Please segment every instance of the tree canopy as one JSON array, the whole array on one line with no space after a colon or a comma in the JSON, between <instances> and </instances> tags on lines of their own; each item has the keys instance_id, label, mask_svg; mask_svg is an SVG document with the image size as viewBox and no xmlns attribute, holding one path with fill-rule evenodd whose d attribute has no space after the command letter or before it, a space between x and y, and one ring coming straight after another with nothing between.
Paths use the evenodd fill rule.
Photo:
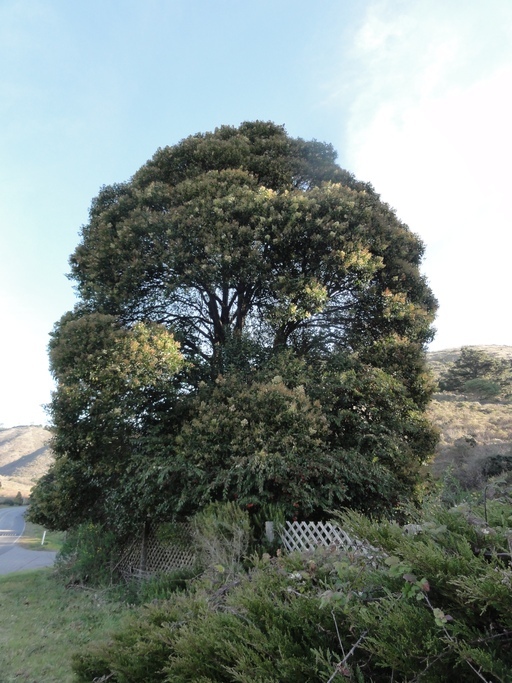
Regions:
<instances>
[{"instance_id":1,"label":"tree canopy","mask_svg":"<svg viewBox=\"0 0 512 683\"><path fill-rule=\"evenodd\" d=\"M103 188L92 203L89 222L82 228L81 241L69 261L80 301L55 327L49 355L57 386L49 411L54 421L56 466L35 490L35 517L61 527L75 523L69 513L55 513L56 500L68 495L85 518L94 514L81 500L91 485L101 501L94 513L103 517L114 508L118 519L162 519L189 514L214 499L238 500L241 505L279 504L297 516L319 515L327 507L340 504L384 513L413 492L419 465L432 450L436 437L422 414L433 387L425 365L425 345L431 339L436 302L420 269L424 246L370 186L337 166L331 145L289 137L281 125L250 121L237 128L226 126L161 149L127 182Z\"/></svg>"}]
</instances>

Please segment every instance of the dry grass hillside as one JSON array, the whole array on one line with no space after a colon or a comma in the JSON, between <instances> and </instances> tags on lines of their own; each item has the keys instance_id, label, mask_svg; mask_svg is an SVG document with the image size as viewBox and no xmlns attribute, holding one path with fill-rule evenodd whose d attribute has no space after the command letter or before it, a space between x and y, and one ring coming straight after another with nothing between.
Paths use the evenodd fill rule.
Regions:
<instances>
[{"instance_id":1,"label":"dry grass hillside","mask_svg":"<svg viewBox=\"0 0 512 683\"><path fill-rule=\"evenodd\" d=\"M451 465L468 485L478 485L479 474L484 463L491 456L512 454L512 403L500 401L479 401L469 396L445 392L435 394L429 408L429 416L440 432L440 441L432 469L436 475L440 475ZM458 348L428 353L428 361L437 379L456 359L462 350ZM512 346L483 346L471 347L502 358L512 358Z\"/></svg>"},{"instance_id":2,"label":"dry grass hillside","mask_svg":"<svg viewBox=\"0 0 512 683\"><path fill-rule=\"evenodd\" d=\"M14 496L19 490L24 497L28 496L31 488L42 475L46 473L52 461L52 456L47 445L50 437L49 431L41 427L35 426L18 426L12 428L0 429L0 496Z\"/></svg>"}]
</instances>

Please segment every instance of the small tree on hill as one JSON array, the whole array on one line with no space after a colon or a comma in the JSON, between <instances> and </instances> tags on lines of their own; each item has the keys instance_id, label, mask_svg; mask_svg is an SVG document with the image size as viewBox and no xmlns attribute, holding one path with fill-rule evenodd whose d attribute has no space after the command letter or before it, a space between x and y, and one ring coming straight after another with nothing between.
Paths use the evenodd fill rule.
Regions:
<instances>
[{"instance_id":1,"label":"small tree on hill","mask_svg":"<svg viewBox=\"0 0 512 683\"><path fill-rule=\"evenodd\" d=\"M439 382L440 390L445 391L452 391L458 393L472 393L483 398L492 398L501 394L507 394L512 389L512 364L509 360L496 357L478 348L462 347L460 355L447 371L442 374Z\"/></svg>"}]
</instances>

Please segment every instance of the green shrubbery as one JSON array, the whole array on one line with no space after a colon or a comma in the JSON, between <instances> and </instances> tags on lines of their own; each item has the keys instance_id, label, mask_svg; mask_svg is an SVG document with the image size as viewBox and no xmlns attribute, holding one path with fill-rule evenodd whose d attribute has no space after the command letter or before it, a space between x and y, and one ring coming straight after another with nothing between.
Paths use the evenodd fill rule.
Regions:
<instances>
[{"instance_id":1,"label":"green shrubbery","mask_svg":"<svg viewBox=\"0 0 512 683\"><path fill-rule=\"evenodd\" d=\"M200 564L207 568L228 578L240 571L242 561L247 554L251 538L251 527L247 510L242 510L234 503L217 503L211 504L193 517L193 541L197 549Z\"/></svg>"},{"instance_id":2,"label":"green shrubbery","mask_svg":"<svg viewBox=\"0 0 512 683\"><path fill-rule=\"evenodd\" d=\"M391 521L375 522L355 512L340 514L339 521L352 536L367 540L367 553L344 553L331 549L304 555L252 556L248 571L233 563L231 573L210 571L190 583L187 590L133 611L123 627L110 641L97 644L75 657L74 666L78 681L108 680L112 683L192 682L197 683L283 683L351 681L387 682L392 681L512 681L512 572L510 561L512 505L506 488L500 498L448 507L438 498L426 502L422 511L408 511L410 524L402 527Z\"/></svg>"},{"instance_id":3,"label":"green shrubbery","mask_svg":"<svg viewBox=\"0 0 512 683\"><path fill-rule=\"evenodd\" d=\"M58 573L64 580L75 583L85 583L89 582L98 586L112 583L114 567L121 548L119 541L115 534L99 525L91 523L84 523L72 530L67 532L63 545L57 559L56 566Z\"/></svg>"},{"instance_id":4,"label":"green shrubbery","mask_svg":"<svg viewBox=\"0 0 512 683\"><path fill-rule=\"evenodd\" d=\"M441 390L472 394L482 399L493 399L497 397L504 399L510 399L512 383L512 364L510 359L497 357L478 348L462 347L459 357L440 376L439 385Z\"/></svg>"}]
</instances>

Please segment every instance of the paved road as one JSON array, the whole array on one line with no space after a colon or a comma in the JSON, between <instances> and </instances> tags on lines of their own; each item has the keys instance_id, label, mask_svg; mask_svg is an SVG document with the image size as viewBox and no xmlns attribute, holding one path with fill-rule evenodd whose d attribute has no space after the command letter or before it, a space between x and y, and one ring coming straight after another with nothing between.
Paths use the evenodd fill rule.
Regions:
<instances>
[{"instance_id":1,"label":"paved road","mask_svg":"<svg viewBox=\"0 0 512 683\"><path fill-rule=\"evenodd\" d=\"M0 509L0 575L22 570L25 569L33 569L53 565L56 556L56 552L44 551L36 551L23 549L17 543L23 532L25 527L24 514L27 508L26 506L18 506L8 508Z\"/></svg>"}]
</instances>

